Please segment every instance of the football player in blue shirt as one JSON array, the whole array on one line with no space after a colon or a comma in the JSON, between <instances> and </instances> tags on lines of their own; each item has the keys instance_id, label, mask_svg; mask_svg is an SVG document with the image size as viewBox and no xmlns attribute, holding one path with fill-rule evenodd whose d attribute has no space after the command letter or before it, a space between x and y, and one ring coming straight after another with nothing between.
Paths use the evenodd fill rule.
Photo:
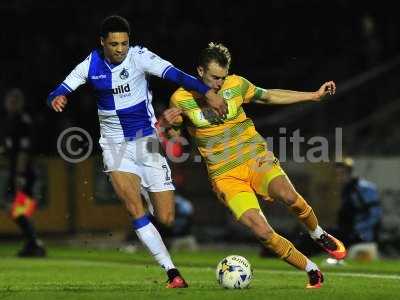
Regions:
<instances>
[{"instance_id":1,"label":"football player in blue shirt","mask_svg":"<svg viewBox=\"0 0 400 300\"><path fill-rule=\"evenodd\" d=\"M133 219L132 226L141 241L168 275L168 288L183 288L188 286L174 264L158 231L146 214L140 195L141 186L148 191L154 207L156 219L163 224L171 225L174 220L174 195L170 169L164 156L158 151L152 151L155 145L159 145L155 127L156 120L151 102L152 96L148 89L147 75L154 75L173 82L190 90L194 90L204 95L206 100L222 119L227 112L225 101L211 89L196 78L186 74L144 47L130 45L130 27L127 20L119 16L108 16L101 25L100 42L102 47L91 52L88 57L75 68L57 88L48 95L48 103L55 112L63 112L68 101L66 96L83 84L88 83L93 87L96 93L101 136L99 141L102 151L105 170L109 175L115 192L125 205Z\"/></svg>"}]
</instances>

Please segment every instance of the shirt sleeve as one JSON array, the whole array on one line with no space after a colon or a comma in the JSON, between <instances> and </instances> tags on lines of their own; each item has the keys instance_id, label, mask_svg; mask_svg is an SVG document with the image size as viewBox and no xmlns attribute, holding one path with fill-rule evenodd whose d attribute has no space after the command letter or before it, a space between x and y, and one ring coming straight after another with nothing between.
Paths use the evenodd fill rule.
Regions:
<instances>
[{"instance_id":1,"label":"shirt sleeve","mask_svg":"<svg viewBox=\"0 0 400 300\"><path fill-rule=\"evenodd\" d=\"M249 103L250 102L255 98L256 98L257 87L249 81L243 77L240 77L241 81L241 94L243 98L243 102L245 103ZM257 92L260 93L260 91Z\"/></svg>"},{"instance_id":2,"label":"shirt sleeve","mask_svg":"<svg viewBox=\"0 0 400 300\"><path fill-rule=\"evenodd\" d=\"M137 56L138 60L137 61L140 68L146 73L162 78L168 68L172 66L170 62L163 59L156 54L152 52L146 48L142 47L138 52Z\"/></svg>"},{"instance_id":3,"label":"shirt sleeve","mask_svg":"<svg viewBox=\"0 0 400 300\"><path fill-rule=\"evenodd\" d=\"M169 108L180 108L177 98L178 98L177 93L177 92L173 94L170 99ZM173 127L178 127L182 126L183 122L183 118L180 114L174 121Z\"/></svg>"},{"instance_id":4,"label":"shirt sleeve","mask_svg":"<svg viewBox=\"0 0 400 300\"><path fill-rule=\"evenodd\" d=\"M62 84L66 86L65 87L71 91L75 90L80 86L86 83L88 75L89 68L91 55L89 55L86 59L76 66L74 70L66 77Z\"/></svg>"},{"instance_id":5,"label":"shirt sleeve","mask_svg":"<svg viewBox=\"0 0 400 300\"><path fill-rule=\"evenodd\" d=\"M85 83L86 83L88 76L91 54L86 59L76 66L72 71L65 79L61 84L60 84L48 95L47 100L48 105L50 106L53 99L58 96L63 95L67 95L69 94Z\"/></svg>"},{"instance_id":6,"label":"shirt sleeve","mask_svg":"<svg viewBox=\"0 0 400 300\"><path fill-rule=\"evenodd\" d=\"M210 89L210 87L206 86L202 81L193 76L189 75L173 66L169 66L164 72L162 77L173 82L183 87L188 90L193 90L203 95L205 95Z\"/></svg>"}]
</instances>

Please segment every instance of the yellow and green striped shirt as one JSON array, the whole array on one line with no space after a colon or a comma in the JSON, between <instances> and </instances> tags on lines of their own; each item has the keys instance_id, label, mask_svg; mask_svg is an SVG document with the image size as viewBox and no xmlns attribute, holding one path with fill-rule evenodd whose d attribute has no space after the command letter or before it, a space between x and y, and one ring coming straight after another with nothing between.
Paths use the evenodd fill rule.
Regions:
<instances>
[{"instance_id":1,"label":"yellow and green striped shirt","mask_svg":"<svg viewBox=\"0 0 400 300\"><path fill-rule=\"evenodd\" d=\"M247 118L242 106L243 103L247 103L261 96L262 90L257 87L244 78L236 75L230 75L226 79L221 89L218 93L225 98L229 111L227 117L221 122L210 108L201 95L193 91L187 91L181 87L171 96L170 103L170 107L178 107L182 109L188 130L197 143L198 148L206 163L210 177L214 178L246 162L260 153L266 151L266 142L257 132L251 119ZM184 121L182 117L175 121L177 126Z\"/></svg>"}]
</instances>

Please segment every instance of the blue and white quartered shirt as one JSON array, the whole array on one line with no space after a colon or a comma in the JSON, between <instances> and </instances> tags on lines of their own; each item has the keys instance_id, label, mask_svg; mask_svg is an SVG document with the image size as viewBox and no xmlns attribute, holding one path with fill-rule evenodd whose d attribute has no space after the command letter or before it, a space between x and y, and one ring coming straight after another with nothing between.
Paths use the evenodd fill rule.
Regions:
<instances>
[{"instance_id":1,"label":"blue and white quartered shirt","mask_svg":"<svg viewBox=\"0 0 400 300\"><path fill-rule=\"evenodd\" d=\"M94 88L97 98L97 103L100 128L100 143L119 143L123 141L132 140L153 134L155 130L154 125L156 121L152 104L152 97L148 87L147 75L154 75L161 78L166 78L179 84L185 85L198 90L204 94L209 89L197 79L173 67L171 63L161 58L144 47L137 46L129 48L127 55L123 62L118 65L112 65L105 60L101 50L95 50L69 74L66 78L48 97L49 104L57 95L66 95L77 89L80 85L88 83Z\"/></svg>"}]
</instances>

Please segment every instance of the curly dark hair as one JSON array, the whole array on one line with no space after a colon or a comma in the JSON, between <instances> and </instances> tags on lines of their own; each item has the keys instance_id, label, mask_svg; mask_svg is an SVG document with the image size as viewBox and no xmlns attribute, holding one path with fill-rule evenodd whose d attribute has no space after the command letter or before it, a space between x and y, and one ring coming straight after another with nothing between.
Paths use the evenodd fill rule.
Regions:
<instances>
[{"instance_id":1,"label":"curly dark hair","mask_svg":"<svg viewBox=\"0 0 400 300\"><path fill-rule=\"evenodd\" d=\"M102 21L100 29L100 35L102 38L106 38L110 32L124 32L128 33L129 36L130 34L130 26L128 21L124 18L120 16L116 15L112 15L107 17Z\"/></svg>"}]
</instances>

